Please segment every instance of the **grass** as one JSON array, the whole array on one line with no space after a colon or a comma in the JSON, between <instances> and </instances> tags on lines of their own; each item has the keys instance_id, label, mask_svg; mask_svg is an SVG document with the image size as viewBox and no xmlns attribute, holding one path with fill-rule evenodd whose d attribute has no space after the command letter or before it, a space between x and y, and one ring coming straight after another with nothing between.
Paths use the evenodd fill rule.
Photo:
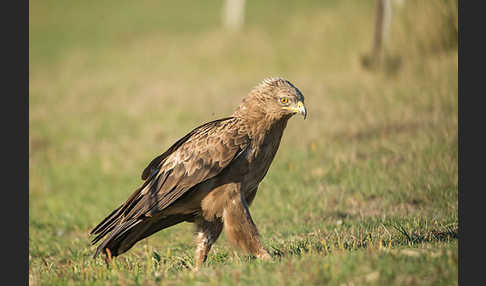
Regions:
<instances>
[{"instance_id":1,"label":"grass","mask_svg":"<svg viewBox=\"0 0 486 286\"><path fill-rule=\"evenodd\" d=\"M31 285L237 285L265 284L277 285L457 285L458 267L458 183L457 44L450 35L454 28L454 1L407 1L403 8L395 7L389 51L402 58L398 73L388 74L386 70L368 71L361 66L360 57L371 49L374 23L374 1L274 1L247 1L246 24L241 32L227 32L220 27L221 1L143 1L85 1L67 4L61 1L30 1L29 189L29 280ZM117 258L111 267L107 267L101 258L94 260L87 232L140 185L140 173L149 161L198 124L229 115L247 92L264 78L277 75L285 76L303 92L308 110L307 121L296 117L289 122L281 146L250 210L265 244L275 257L274 261L262 262L229 247L223 234L211 251L207 264L199 273L191 272L194 247L192 243L192 225L184 223L162 231L137 244L131 251ZM415 18L421 25L409 26Z\"/></svg>"}]
</instances>

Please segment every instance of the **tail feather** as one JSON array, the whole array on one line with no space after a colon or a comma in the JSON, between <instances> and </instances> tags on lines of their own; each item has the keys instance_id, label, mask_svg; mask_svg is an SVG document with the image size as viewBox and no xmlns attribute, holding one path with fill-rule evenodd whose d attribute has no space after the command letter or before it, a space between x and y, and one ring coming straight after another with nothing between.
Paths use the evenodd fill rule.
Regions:
<instances>
[{"instance_id":1,"label":"tail feather","mask_svg":"<svg viewBox=\"0 0 486 286\"><path fill-rule=\"evenodd\" d=\"M121 205L113 211L102 221L92 230L91 229L90 235L97 234L104 230L106 227L106 225L111 223L119 217L119 213L123 205Z\"/></svg>"},{"instance_id":2,"label":"tail feather","mask_svg":"<svg viewBox=\"0 0 486 286\"><path fill-rule=\"evenodd\" d=\"M134 213L133 210L142 198L141 191L149 184L156 184L160 178L154 174L155 181L152 179L147 179L142 186L133 193L126 202L113 211L90 232L91 235L97 235L90 243L95 244L108 234L108 236L97 248L94 259L101 253L106 253L106 249L110 249L110 254L114 257L123 253L130 249L135 243L142 239L147 237L156 232L165 228L193 218L194 214L178 215L174 215L161 218L147 217L142 214Z\"/></svg>"},{"instance_id":3,"label":"tail feather","mask_svg":"<svg viewBox=\"0 0 486 286\"><path fill-rule=\"evenodd\" d=\"M131 220L122 224L115 228L109 236L98 246L93 258L95 258L101 253L106 253L106 248L110 249L111 255L114 257L126 251L134 245L138 240L133 240L133 234L137 233L129 230L136 229L140 229L140 226L145 227L148 225L144 224L140 224L144 221L140 220ZM127 239L131 232L132 236L132 240L127 240Z\"/></svg>"},{"instance_id":4,"label":"tail feather","mask_svg":"<svg viewBox=\"0 0 486 286\"><path fill-rule=\"evenodd\" d=\"M177 215L169 216L155 222L152 218L136 219L132 219L113 226L110 228L106 228L99 236L104 236L107 232L111 231L111 234L98 246L93 258L95 258L101 253L106 253L107 248L110 250L111 256L115 257L129 250L137 242L163 229L193 218L193 215ZM101 238L97 237L92 241L97 241Z\"/></svg>"},{"instance_id":5,"label":"tail feather","mask_svg":"<svg viewBox=\"0 0 486 286\"><path fill-rule=\"evenodd\" d=\"M114 211L97 226L92 230L90 234L97 234L97 236L92 240L92 244L95 244L97 242L107 234L112 231L118 226L128 221L133 221L133 218L128 218L125 216L126 212L130 211L133 206L141 198L136 198L131 205L124 204Z\"/></svg>"},{"instance_id":6,"label":"tail feather","mask_svg":"<svg viewBox=\"0 0 486 286\"><path fill-rule=\"evenodd\" d=\"M148 180L131 195L128 200L121 205L113 211L90 232L90 235L99 234L93 239L92 244L94 244L115 228L115 226L134 218L126 217L126 213L132 209L137 203L141 198L141 190L148 184L150 180Z\"/></svg>"}]
</instances>

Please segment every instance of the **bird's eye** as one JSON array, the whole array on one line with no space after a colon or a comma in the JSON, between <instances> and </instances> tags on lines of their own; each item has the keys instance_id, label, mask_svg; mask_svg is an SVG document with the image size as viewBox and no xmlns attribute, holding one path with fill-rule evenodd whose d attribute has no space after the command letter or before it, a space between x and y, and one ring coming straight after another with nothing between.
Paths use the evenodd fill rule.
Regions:
<instances>
[{"instance_id":1,"label":"bird's eye","mask_svg":"<svg viewBox=\"0 0 486 286\"><path fill-rule=\"evenodd\" d=\"M283 97L281 99L280 97L280 102L283 104L287 104L289 100L287 99L289 98Z\"/></svg>"}]
</instances>

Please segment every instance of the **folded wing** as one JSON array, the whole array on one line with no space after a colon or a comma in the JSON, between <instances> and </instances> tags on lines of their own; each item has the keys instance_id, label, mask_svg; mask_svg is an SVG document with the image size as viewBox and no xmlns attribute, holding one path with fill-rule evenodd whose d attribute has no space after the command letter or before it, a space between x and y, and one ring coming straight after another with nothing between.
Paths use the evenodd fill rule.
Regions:
<instances>
[{"instance_id":1,"label":"folded wing","mask_svg":"<svg viewBox=\"0 0 486 286\"><path fill-rule=\"evenodd\" d=\"M128 221L135 221L145 217L150 217L159 212L164 210L193 187L198 184L217 175L245 150L250 142L246 133L242 130L235 118L230 117L206 123L196 128L175 143L165 152L154 159L145 169L142 174L143 184L130 196L128 200L115 210L92 230L90 234L98 234L93 240L94 244L111 231Z\"/></svg>"}]
</instances>

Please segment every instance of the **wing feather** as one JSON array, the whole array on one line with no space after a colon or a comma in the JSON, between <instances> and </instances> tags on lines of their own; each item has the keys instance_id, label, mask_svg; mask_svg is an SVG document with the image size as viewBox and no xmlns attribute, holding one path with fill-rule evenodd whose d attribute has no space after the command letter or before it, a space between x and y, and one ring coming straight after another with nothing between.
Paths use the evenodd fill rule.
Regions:
<instances>
[{"instance_id":1,"label":"wing feather","mask_svg":"<svg viewBox=\"0 0 486 286\"><path fill-rule=\"evenodd\" d=\"M194 186L217 175L237 157L248 145L249 139L245 132L239 132L236 119L230 117L210 122L196 128L171 146L168 150L151 161L142 174L142 179L145 179L144 186L138 189L125 204L123 221L143 216L150 216L165 209Z\"/></svg>"}]
</instances>

